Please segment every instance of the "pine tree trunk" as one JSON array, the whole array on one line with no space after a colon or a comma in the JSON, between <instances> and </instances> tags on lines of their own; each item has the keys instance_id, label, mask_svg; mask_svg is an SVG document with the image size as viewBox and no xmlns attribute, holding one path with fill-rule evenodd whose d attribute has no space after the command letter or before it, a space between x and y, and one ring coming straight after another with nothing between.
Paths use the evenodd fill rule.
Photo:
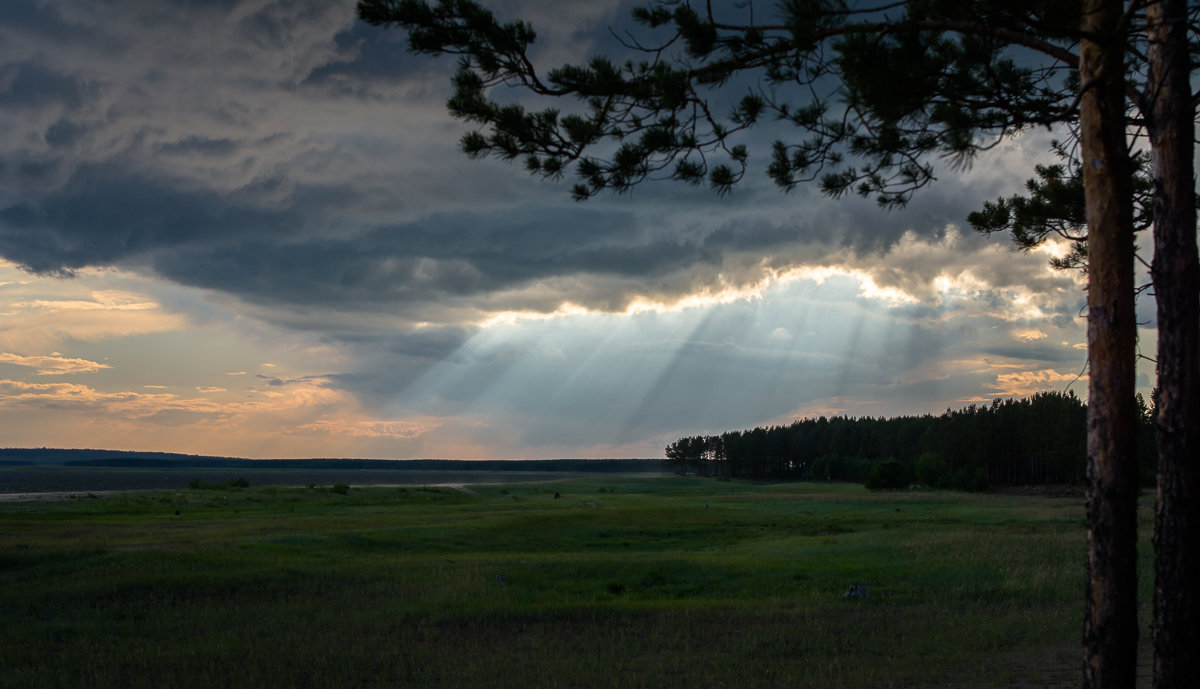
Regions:
<instances>
[{"instance_id":1,"label":"pine tree trunk","mask_svg":"<svg viewBox=\"0 0 1200 689\"><path fill-rule=\"evenodd\" d=\"M1088 689L1132 689L1136 676L1136 521L1137 471L1134 438L1134 383L1135 335L1131 166L1125 141L1123 44L1117 30L1123 3L1118 0L1085 0L1081 25L1084 37L1080 45L1080 130L1088 231L1089 282L1088 287L1089 403L1088 408L1088 576L1084 630L1084 686Z\"/></svg>"},{"instance_id":2,"label":"pine tree trunk","mask_svg":"<svg viewBox=\"0 0 1200 689\"><path fill-rule=\"evenodd\" d=\"M1154 534L1155 570L1153 639L1155 688L1172 689L1194 686L1200 674L1200 519L1200 483L1196 455L1200 450L1200 283L1200 261L1197 256L1193 148L1194 129L1189 72L1186 0L1161 0L1147 6L1150 70L1145 107L1154 159L1155 193L1155 253L1152 272L1157 303L1159 391L1157 409L1158 479Z\"/></svg>"}]
</instances>

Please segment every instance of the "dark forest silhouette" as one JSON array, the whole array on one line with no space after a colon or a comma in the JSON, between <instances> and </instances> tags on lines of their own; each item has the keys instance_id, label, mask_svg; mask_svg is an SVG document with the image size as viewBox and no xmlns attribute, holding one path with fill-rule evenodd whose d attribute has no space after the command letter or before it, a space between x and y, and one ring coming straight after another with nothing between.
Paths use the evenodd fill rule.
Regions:
<instances>
[{"instance_id":1,"label":"dark forest silhouette","mask_svg":"<svg viewBox=\"0 0 1200 689\"><path fill-rule=\"evenodd\" d=\"M1087 405L1072 393L1042 392L1026 398L995 400L989 405L973 405L936 415L877 418L825 417L801 419L791 424L680 438L666 448L666 459L676 472L734 478L868 481L874 468L892 460L901 466L903 483L914 482L933 487L982 490L992 485L1083 484L1087 473ZM1155 464L1153 412L1139 394L1138 456L1142 485L1153 485Z\"/></svg>"}]
</instances>

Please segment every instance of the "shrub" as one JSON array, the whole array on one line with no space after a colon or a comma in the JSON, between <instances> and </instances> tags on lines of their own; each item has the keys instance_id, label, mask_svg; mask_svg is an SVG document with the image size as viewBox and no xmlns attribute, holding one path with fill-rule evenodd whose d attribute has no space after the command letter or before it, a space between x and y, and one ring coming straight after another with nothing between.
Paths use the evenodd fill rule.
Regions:
<instances>
[{"instance_id":1,"label":"shrub","mask_svg":"<svg viewBox=\"0 0 1200 689\"><path fill-rule=\"evenodd\" d=\"M949 477L947 463L939 456L930 452L924 452L918 457L915 468L916 478L922 484L929 487L943 487L947 484Z\"/></svg>"},{"instance_id":2,"label":"shrub","mask_svg":"<svg viewBox=\"0 0 1200 689\"><path fill-rule=\"evenodd\" d=\"M350 487L347 483L335 483L330 489L331 492L339 494L344 495L348 494Z\"/></svg>"},{"instance_id":3,"label":"shrub","mask_svg":"<svg viewBox=\"0 0 1200 689\"><path fill-rule=\"evenodd\" d=\"M951 479L952 486L957 489L969 492L983 492L989 489L988 483L984 469L980 467L973 469L963 467L954 473Z\"/></svg>"},{"instance_id":4,"label":"shrub","mask_svg":"<svg viewBox=\"0 0 1200 689\"><path fill-rule=\"evenodd\" d=\"M898 460L889 459L881 462L872 467L868 473L866 481L866 488L873 490L893 490L906 487L910 482L904 467Z\"/></svg>"},{"instance_id":5,"label":"shrub","mask_svg":"<svg viewBox=\"0 0 1200 689\"><path fill-rule=\"evenodd\" d=\"M189 488L195 490L218 490L222 488L245 488L251 486L247 479L239 477L227 480L224 484L218 483L205 483L199 478L192 478L189 482Z\"/></svg>"}]
</instances>

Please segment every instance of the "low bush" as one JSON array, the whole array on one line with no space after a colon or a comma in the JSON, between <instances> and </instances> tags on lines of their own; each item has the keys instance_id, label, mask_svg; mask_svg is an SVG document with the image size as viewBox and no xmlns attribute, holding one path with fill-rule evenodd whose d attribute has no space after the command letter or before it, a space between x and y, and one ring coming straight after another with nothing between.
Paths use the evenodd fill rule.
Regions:
<instances>
[{"instance_id":1,"label":"low bush","mask_svg":"<svg viewBox=\"0 0 1200 689\"><path fill-rule=\"evenodd\" d=\"M945 461L939 455L929 452L924 452L918 457L915 468L916 478L919 483L931 488L939 488L946 487L949 477L949 470Z\"/></svg>"},{"instance_id":2,"label":"low bush","mask_svg":"<svg viewBox=\"0 0 1200 689\"><path fill-rule=\"evenodd\" d=\"M986 474L983 468L962 468L955 472L950 478L950 483L953 488L969 492L983 492L988 490L990 486L987 480Z\"/></svg>"},{"instance_id":3,"label":"low bush","mask_svg":"<svg viewBox=\"0 0 1200 689\"><path fill-rule=\"evenodd\" d=\"M871 468L866 479L866 488L873 490L894 490L907 487L911 482L904 467L898 460L890 459L878 463Z\"/></svg>"},{"instance_id":4,"label":"low bush","mask_svg":"<svg viewBox=\"0 0 1200 689\"><path fill-rule=\"evenodd\" d=\"M190 480L188 485L191 490L215 490L223 488L246 488L250 486L248 480L242 477L227 480L225 483L205 483L199 478L195 477Z\"/></svg>"}]
</instances>

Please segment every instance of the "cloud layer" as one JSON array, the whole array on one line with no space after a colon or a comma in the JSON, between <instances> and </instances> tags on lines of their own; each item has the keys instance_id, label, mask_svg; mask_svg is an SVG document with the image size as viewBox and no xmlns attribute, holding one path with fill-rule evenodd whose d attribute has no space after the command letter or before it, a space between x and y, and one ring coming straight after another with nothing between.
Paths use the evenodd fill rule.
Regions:
<instances>
[{"instance_id":1,"label":"cloud layer","mask_svg":"<svg viewBox=\"0 0 1200 689\"><path fill-rule=\"evenodd\" d=\"M521 170L497 161L468 162L456 149L464 127L444 114L452 61L411 57L400 33L356 24L351 1L87 2L12 0L0 6L0 257L0 405L22 418L19 443L45 444L79 426L72 443L156 449L198 449L250 455L485 456L573 456L654 455L677 434L716 431L814 413L913 414L1071 383L1082 365L1079 276L1048 271L1045 255L1016 255L1004 243L959 231L963 217L984 200L1017 190L1047 146L1043 133L1008 140L973 169L947 172L902 212L887 213L859 200L832 201L804 188L782 195L758 171L729 199L670 185L647 185L630 196L573 204L564 186L525 178ZM550 64L613 46L607 27L626 21L621 2L532 3L497 2L497 13L529 17L540 32L539 58Z\"/></svg>"}]
</instances>

